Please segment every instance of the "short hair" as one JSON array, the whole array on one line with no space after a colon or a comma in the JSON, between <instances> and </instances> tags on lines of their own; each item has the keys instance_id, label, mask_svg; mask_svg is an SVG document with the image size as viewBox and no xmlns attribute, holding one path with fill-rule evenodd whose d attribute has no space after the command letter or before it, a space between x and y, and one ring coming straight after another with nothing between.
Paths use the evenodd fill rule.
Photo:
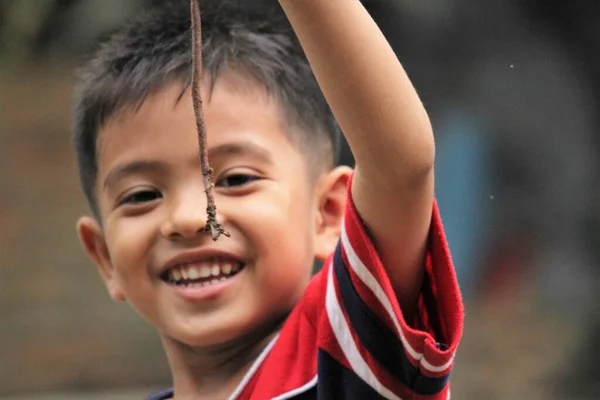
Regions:
<instances>
[{"instance_id":1,"label":"short hair","mask_svg":"<svg viewBox=\"0 0 600 400\"><path fill-rule=\"evenodd\" d=\"M340 135L339 128L320 89L299 43L281 9L247 9L222 0L201 1L204 70L212 89L219 76L228 71L239 73L263 86L281 105L290 139L306 153L315 156L309 158L309 168L325 162L331 167L336 162ZM191 84L192 61L189 1L167 1L126 26L101 45L95 55L80 72L75 92L73 123L74 142L82 188L94 213L100 216L95 194L95 188L98 170L97 159L98 131L119 112L127 108L138 109L149 95L172 83L182 83L184 92Z\"/></svg>"}]
</instances>

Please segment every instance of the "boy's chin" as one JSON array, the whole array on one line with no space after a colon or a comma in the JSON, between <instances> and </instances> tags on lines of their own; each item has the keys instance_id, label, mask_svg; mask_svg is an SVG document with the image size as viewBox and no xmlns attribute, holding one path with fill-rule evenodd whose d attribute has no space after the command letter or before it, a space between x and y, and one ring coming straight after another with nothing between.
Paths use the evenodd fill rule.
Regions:
<instances>
[{"instance_id":1,"label":"boy's chin","mask_svg":"<svg viewBox=\"0 0 600 400\"><path fill-rule=\"evenodd\" d=\"M215 350L241 348L250 346L271 337L274 333L278 332L289 313L285 312L275 316L266 321L249 325L243 325L239 324L233 325L208 328L204 326L187 325L173 331L168 334L161 334L164 345L168 348L175 344L179 347L184 347L196 349L211 349Z\"/></svg>"},{"instance_id":2,"label":"boy's chin","mask_svg":"<svg viewBox=\"0 0 600 400\"><path fill-rule=\"evenodd\" d=\"M228 343L232 343L237 341L238 337L243 335L239 332L229 329L215 329L208 331L206 329L202 329L190 331L181 329L166 335L161 335L166 347L170 347L169 344L175 344L179 347L183 347L197 349L207 349L220 347Z\"/></svg>"}]
</instances>

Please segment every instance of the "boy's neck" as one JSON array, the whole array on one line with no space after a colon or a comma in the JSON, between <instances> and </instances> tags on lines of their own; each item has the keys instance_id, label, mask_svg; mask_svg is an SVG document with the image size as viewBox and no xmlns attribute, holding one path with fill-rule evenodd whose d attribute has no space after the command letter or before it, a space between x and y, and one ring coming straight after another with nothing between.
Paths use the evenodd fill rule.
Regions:
<instances>
[{"instance_id":1,"label":"boy's neck","mask_svg":"<svg viewBox=\"0 0 600 400\"><path fill-rule=\"evenodd\" d=\"M278 332L281 325L280 323L273 327L253 332L233 341L206 348L192 347L166 337L162 338L163 343L171 369L175 394L174 400L203 399L228 399L242 380L256 359Z\"/></svg>"}]
</instances>

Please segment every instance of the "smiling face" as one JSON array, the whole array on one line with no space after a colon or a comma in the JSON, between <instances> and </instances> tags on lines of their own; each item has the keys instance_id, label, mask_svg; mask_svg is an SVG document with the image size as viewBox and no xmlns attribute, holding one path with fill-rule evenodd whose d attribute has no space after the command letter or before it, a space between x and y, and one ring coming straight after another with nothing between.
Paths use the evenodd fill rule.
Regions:
<instances>
[{"instance_id":1,"label":"smiling face","mask_svg":"<svg viewBox=\"0 0 600 400\"><path fill-rule=\"evenodd\" d=\"M204 93L204 113L208 134L208 153L214 177L218 219L232 236L214 242L202 229L206 220L206 202L198 156L198 143L191 97L187 91L178 103L181 87L173 84L148 97L139 110L122 112L101 129L98 145L98 173L96 190L102 225L90 217L81 218L78 228L81 240L90 257L96 262L112 297L118 300L126 300L166 338L192 346L210 346L230 341L279 322L299 300L310 278L314 256L324 256L333 249L343 208L343 197L348 171L323 172L316 178L309 176L306 159L288 137L280 108L261 88L233 74L221 76L210 96Z\"/></svg>"}]
</instances>

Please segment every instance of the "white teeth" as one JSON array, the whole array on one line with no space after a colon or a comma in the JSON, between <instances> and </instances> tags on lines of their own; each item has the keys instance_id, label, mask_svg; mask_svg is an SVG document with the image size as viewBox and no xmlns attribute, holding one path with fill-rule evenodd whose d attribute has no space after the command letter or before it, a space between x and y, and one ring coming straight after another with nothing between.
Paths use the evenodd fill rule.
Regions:
<instances>
[{"instance_id":1,"label":"white teeth","mask_svg":"<svg viewBox=\"0 0 600 400\"><path fill-rule=\"evenodd\" d=\"M211 268L207 266L202 266L200 269L200 277L205 278L210 276L211 274Z\"/></svg>"},{"instance_id":2,"label":"white teeth","mask_svg":"<svg viewBox=\"0 0 600 400\"><path fill-rule=\"evenodd\" d=\"M224 274L229 275L231 273L232 269L232 265L229 263L225 263L227 264L222 265L221 270L223 273Z\"/></svg>"},{"instance_id":3,"label":"white teeth","mask_svg":"<svg viewBox=\"0 0 600 400\"><path fill-rule=\"evenodd\" d=\"M188 280L196 280L201 279L204 281L196 283L202 285L207 285L219 282L227 279L229 275L236 273L241 269L240 263L223 260L215 260L215 259L210 262L202 262L195 264L190 264L183 266L172 268L168 273L168 278L172 281L178 282Z\"/></svg>"},{"instance_id":4,"label":"white teeth","mask_svg":"<svg viewBox=\"0 0 600 400\"><path fill-rule=\"evenodd\" d=\"M182 277L180 269L175 269L170 271L170 276L171 280L177 281L181 280Z\"/></svg>"},{"instance_id":5,"label":"white teeth","mask_svg":"<svg viewBox=\"0 0 600 400\"><path fill-rule=\"evenodd\" d=\"M192 279L197 279L199 276L198 270L194 267L190 267L188 271L189 278Z\"/></svg>"}]
</instances>

